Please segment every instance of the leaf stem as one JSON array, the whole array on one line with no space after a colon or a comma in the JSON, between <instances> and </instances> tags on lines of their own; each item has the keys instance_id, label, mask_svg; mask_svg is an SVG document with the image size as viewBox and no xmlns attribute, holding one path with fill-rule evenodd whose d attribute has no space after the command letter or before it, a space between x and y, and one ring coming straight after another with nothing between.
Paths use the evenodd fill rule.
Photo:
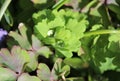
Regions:
<instances>
[{"instance_id":1,"label":"leaf stem","mask_svg":"<svg viewBox=\"0 0 120 81\"><path fill-rule=\"evenodd\" d=\"M86 13L86 11L87 13L91 6L92 6L97 2L99 1L96 0L94 0L92 1L85 6L81 11L82 12Z\"/></svg>"},{"instance_id":2,"label":"leaf stem","mask_svg":"<svg viewBox=\"0 0 120 81\"><path fill-rule=\"evenodd\" d=\"M0 22L2 18L2 17L6 10L11 1L12 0L5 0L5 1L2 6L0 10Z\"/></svg>"},{"instance_id":3,"label":"leaf stem","mask_svg":"<svg viewBox=\"0 0 120 81\"><path fill-rule=\"evenodd\" d=\"M120 33L120 30L96 30L98 31L94 31L86 32L84 35L84 37L86 37L94 35L109 34L115 34Z\"/></svg>"},{"instance_id":4,"label":"leaf stem","mask_svg":"<svg viewBox=\"0 0 120 81\"><path fill-rule=\"evenodd\" d=\"M68 1L70 0L59 0L52 8L55 10L57 10L62 6Z\"/></svg>"}]
</instances>

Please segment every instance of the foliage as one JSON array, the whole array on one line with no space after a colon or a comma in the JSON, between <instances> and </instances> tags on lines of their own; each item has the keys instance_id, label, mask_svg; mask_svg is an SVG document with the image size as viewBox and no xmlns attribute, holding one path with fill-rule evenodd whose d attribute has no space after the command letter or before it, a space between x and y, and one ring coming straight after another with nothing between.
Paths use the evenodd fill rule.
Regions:
<instances>
[{"instance_id":1,"label":"foliage","mask_svg":"<svg viewBox=\"0 0 120 81\"><path fill-rule=\"evenodd\" d=\"M19 1L11 0L1 0L0 3L0 81L120 81L120 62L119 64L120 56L120 22L120 0L61 0L17 0Z\"/></svg>"},{"instance_id":2,"label":"foliage","mask_svg":"<svg viewBox=\"0 0 120 81\"><path fill-rule=\"evenodd\" d=\"M56 54L62 56L62 55L66 57L72 57L72 52L77 52L79 49L81 43L80 43L79 39L83 37L83 34L86 28L87 28L88 22L86 19L86 16L83 14L79 14L74 12L74 15L73 12L70 10L60 10L59 12L55 10L55 11L48 10L44 10L34 14L33 17L36 24L34 28L35 33L38 38L42 40L45 44L52 45L54 48L56 52ZM74 23L74 24L71 23L75 22ZM56 24L57 23L59 24ZM72 40L69 40L70 39Z\"/></svg>"}]
</instances>

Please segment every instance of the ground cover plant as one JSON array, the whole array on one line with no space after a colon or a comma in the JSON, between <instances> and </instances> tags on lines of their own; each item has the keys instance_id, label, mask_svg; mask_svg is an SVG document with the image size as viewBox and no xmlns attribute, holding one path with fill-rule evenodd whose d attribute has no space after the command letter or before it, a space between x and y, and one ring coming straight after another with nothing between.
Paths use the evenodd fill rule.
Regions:
<instances>
[{"instance_id":1,"label":"ground cover plant","mask_svg":"<svg viewBox=\"0 0 120 81\"><path fill-rule=\"evenodd\" d=\"M120 81L120 34L120 0L0 0L0 81Z\"/></svg>"}]
</instances>

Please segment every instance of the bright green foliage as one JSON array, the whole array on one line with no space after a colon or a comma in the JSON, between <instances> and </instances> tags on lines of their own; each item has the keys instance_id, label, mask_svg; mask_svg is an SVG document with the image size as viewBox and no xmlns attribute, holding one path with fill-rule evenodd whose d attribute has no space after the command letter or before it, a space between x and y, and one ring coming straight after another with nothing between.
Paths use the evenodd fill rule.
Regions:
<instances>
[{"instance_id":1,"label":"bright green foliage","mask_svg":"<svg viewBox=\"0 0 120 81\"><path fill-rule=\"evenodd\" d=\"M66 57L72 57L72 52L77 52L79 49L81 44L79 40L79 39L83 37L83 33L84 33L88 25L88 21L86 20L86 16L84 14L80 14L76 12L74 12L71 10L62 10L58 11L54 10L53 11L49 10L41 10L43 11L39 11L39 12L34 14L33 17L34 21L36 25L35 25L34 29L36 36L46 44L51 45L55 48L56 52L57 55L59 56L63 56L64 55ZM59 51L59 55L58 54Z\"/></svg>"},{"instance_id":2,"label":"bright green foliage","mask_svg":"<svg viewBox=\"0 0 120 81\"><path fill-rule=\"evenodd\" d=\"M91 61L93 61L95 66L93 67L96 68L96 71L99 72L103 73L104 72L108 70L116 70L120 68L119 60L120 58L120 54L119 56L120 51L118 50L119 48L119 41L120 41L118 36L115 34L113 34L109 36L107 35L103 35L95 37L93 41L93 44L90 49L91 51L91 52L90 56L92 57ZM115 38L117 39L112 39Z\"/></svg>"},{"instance_id":3,"label":"bright green foliage","mask_svg":"<svg viewBox=\"0 0 120 81\"><path fill-rule=\"evenodd\" d=\"M100 67L99 67L102 73L105 71L109 70L113 70L117 68L117 66L112 63L114 58L115 57L111 58L107 58L107 56L105 62L100 62Z\"/></svg>"},{"instance_id":4,"label":"bright green foliage","mask_svg":"<svg viewBox=\"0 0 120 81\"><path fill-rule=\"evenodd\" d=\"M16 81L17 79L17 74L11 70L6 68L0 67L0 81Z\"/></svg>"}]
</instances>

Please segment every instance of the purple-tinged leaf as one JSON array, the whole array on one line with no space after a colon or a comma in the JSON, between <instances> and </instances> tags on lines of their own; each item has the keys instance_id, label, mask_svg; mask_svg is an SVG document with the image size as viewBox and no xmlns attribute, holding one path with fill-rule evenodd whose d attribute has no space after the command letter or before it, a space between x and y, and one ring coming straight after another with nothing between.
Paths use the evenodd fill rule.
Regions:
<instances>
[{"instance_id":1,"label":"purple-tinged leaf","mask_svg":"<svg viewBox=\"0 0 120 81\"><path fill-rule=\"evenodd\" d=\"M1 49L0 54L0 63L7 67L11 69L17 73L19 74L23 71L24 67L24 65L30 61L30 57L28 53L29 52L27 52L19 47L18 46L14 46L11 50L11 54L8 50L9 49L4 49L6 48Z\"/></svg>"},{"instance_id":2,"label":"purple-tinged leaf","mask_svg":"<svg viewBox=\"0 0 120 81\"><path fill-rule=\"evenodd\" d=\"M115 0L106 0L106 3L109 4L117 4Z\"/></svg>"},{"instance_id":3,"label":"purple-tinged leaf","mask_svg":"<svg viewBox=\"0 0 120 81\"><path fill-rule=\"evenodd\" d=\"M32 47L34 50L38 50L39 49L43 46L41 42L36 36L32 35Z\"/></svg>"},{"instance_id":4,"label":"purple-tinged leaf","mask_svg":"<svg viewBox=\"0 0 120 81\"><path fill-rule=\"evenodd\" d=\"M6 68L0 67L0 81L16 81L17 77L17 74L11 70Z\"/></svg>"},{"instance_id":5,"label":"purple-tinged leaf","mask_svg":"<svg viewBox=\"0 0 120 81\"><path fill-rule=\"evenodd\" d=\"M58 81L59 76L60 77L64 80L65 80L65 76L67 76L70 72L70 67L68 65L64 65L62 62L62 59L57 59L52 69L52 71L50 71L49 67L45 64L44 63L40 63L38 67L37 74L37 75L41 80L46 81Z\"/></svg>"},{"instance_id":6,"label":"purple-tinged leaf","mask_svg":"<svg viewBox=\"0 0 120 81\"><path fill-rule=\"evenodd\" d=\"M47 46L43 46L43 45L39 39L33 35L32 36L32 47L35 52L39 55L45 56L47 59L51 53L52 55L52 53L48 47Z\"/></svg>"},{"instance_id":7,"label":"purple-tinged leaf","mask_svg":"<svg viewBox=\"0 0 120 81\"><path fill-rule=\"evenodd\" d=\"M29 74L25 73L23 73L18 79L17 81L41 81L38 77L34 76L30 76Z\"/></svg>"},{"instance_id":8,"label":"purple-tinged leaf","mask_svg":"<svg viewBox=\"0 0 120 81\"><path fill-rule=\"evenodd\" d=\"M26 71L29 72L34 71L37 67L38 66L37 55L32 52L33 51L28 51L28 52L30 56L30 61L27 65L26 63Z\"/></svg>"},{"instance_id":9,"label":"purple-tinged leaf","mask_svg":"<svg viewBox=\"0 0 120 81\"><path fill-rule=\"evenodd\" d=\"M20 33L22 37L23 37L27 39L27 29L23 23L20 23L18 27Z\"/></svg>"},{"instance_id":10,"label":"purple-tinged leaf","mask_svg":"<svg viewBox=\"0 0 120 81\"><path fill-rule=\"evenodd\" d=\"M28 40L20 35L16 32L11 31L9 34L9 36L13 37L19 44L22 48L29 49L31 48L31 46Z\"/></svg>"},{"instance_id":11,"label":"purple-tinged leaf","mask_svg":"<svg viewBox=\"0 0 120 81\"><path fill-rule=\"evenodd\" d=\"M52 53L48 47L47 46L43 46L37 50L36 51L38 55L41 55L47 58L49 58L49 55L52 54Z\"/></svg>"},{"instance_id":12,"label":"purple-tinged leaf","mask_svg":"<svg viewBox=\"0 0 120 81\"><path fill-rule=\"evenodd\" d=\"M40 63L38 67L37 74L37 75L41 80L46 81L52 81L54 80L50 80L50 77L51 75L49 67L45 64L44 63Z\"/></svg>"},{"instance_id":13,"label":"purple-tinged leaf","mask_svg":"<svg viewBox=\"0 0 120 81\"><path fill-rule=\"evenodd\" d=\"M22 48L24 48L28 50L31 49L31 45L27 36L28 29L27 31L27 29L23 23L20 23L18 27L19 29L20 34L17 32L13 32L12 30L9 34L10 37L14 38L14 40L16 40ZM9 42L8 41L8 43L9 43Z\"/></svg>"},{"instance_id":14,"label":"purple-tinged leaf","mask_svg":"<svg viewBox=\"0 0 120 81\"><path fill-rule=\"evenodd\" d=\"M31 30L27 29L27 27L24 27L26 26L22 23L20 23L18 29L19 27L19 31L20 33L12 31L9 33L9 36L13 38L14 38L14 40L10 39L12 40L8 41L8 45L10 46L15 44L16 42L16 44L21 46L23 48L29 51L32 51L34 54L46 56L44 57L48 58L51 53L52 55L52 53L48 47L47 46L43 46L42 42L34 35L33 35L30 33L29 32ZM29 33L29 35L28 37L28 33Z\"/></svg>"}]
</instances>

